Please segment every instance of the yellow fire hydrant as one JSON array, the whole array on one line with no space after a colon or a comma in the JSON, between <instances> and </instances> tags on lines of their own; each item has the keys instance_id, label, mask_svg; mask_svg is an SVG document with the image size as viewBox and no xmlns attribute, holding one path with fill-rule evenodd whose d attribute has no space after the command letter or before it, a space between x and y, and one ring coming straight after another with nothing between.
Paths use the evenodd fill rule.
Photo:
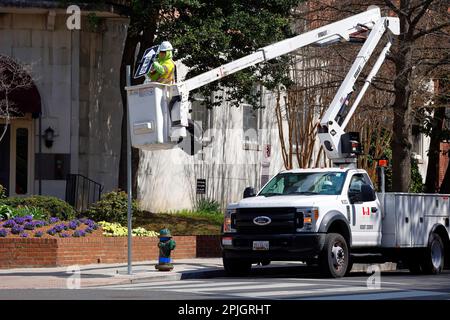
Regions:
<instances>
[{"instance_id":1,"label":"yellow fire hydrant","mask_svg":"<svg viewBox=\"0 0 450 320\"><path fill-rule=\"evenodd\" d=\"M159 260L157 265L155 265L155 268L160 271L170 271L174 268L171 262L170 256L172 251L176 248L176 242L172 238L170 231L166 228L160 231L158 247L159 247Z\"/></svg>"}]
</instances>

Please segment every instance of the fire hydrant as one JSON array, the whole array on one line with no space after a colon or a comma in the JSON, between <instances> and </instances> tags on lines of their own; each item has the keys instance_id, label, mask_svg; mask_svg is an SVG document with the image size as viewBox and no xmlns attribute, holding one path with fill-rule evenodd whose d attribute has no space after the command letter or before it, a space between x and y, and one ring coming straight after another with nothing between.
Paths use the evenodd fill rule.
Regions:
<instances>
[{"instance_id":1,"label":"fire hydrant","mask_svg":"<svg viewBox=\"0 0 450 320\"><path fill-rule=\"evenodd\" d=\"M154 267L160 271L170 271L174 268L171 262L170 254L172 250L174 250L176 246L176 242L172 238L170 231L166 228L161 230L160 229L159 241L158 245L159 249L159 263Z\"/></svg>"}]
</instances>

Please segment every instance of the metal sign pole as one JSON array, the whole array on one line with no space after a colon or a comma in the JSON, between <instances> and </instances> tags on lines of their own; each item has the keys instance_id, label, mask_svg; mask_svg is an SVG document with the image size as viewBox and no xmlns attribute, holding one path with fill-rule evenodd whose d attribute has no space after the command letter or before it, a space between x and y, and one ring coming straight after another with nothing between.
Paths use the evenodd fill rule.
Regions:
<instances>
[{"instance_id":1,"label":"metal sign pole","mask_svg":"<svg viewBox=\"0 0 450 320\"><path fill-rule=\"evenodd\" d=\"M128 205L127 211L128 229L128 275L132 275L132 219L131 221L132 215L132 180L131 157L131 143L130 130L129 113L129 109L128 98L127 100L127 129L128 127L127 134L127 183ZM126 69L126 80L127 86L131 86L131 66L127 64Z\"/></svg>"}]
</instances>

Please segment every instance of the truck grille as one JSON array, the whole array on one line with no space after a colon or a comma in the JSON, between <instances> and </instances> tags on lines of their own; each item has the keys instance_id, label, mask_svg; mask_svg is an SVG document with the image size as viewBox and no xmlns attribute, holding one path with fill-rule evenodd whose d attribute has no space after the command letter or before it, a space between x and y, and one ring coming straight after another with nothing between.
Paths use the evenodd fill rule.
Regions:
<instances>
[{"instance_id":1,"label":"truck grille","mask_svg":"<svg viewBox=\"0 0 450 320\"><path fill-rule=\"evenodd\" d=\"M303 228L303 213L297 212L297 208L287 207L275 207L273 208L243 208L237 209L233 227L236 228L238 233L243 234L274 234L295 233L297 228ZM253 222L254 219L260 216L265 216L271 219L270 223L266 225L258 225Z\"/></svg>"}]
</instances>

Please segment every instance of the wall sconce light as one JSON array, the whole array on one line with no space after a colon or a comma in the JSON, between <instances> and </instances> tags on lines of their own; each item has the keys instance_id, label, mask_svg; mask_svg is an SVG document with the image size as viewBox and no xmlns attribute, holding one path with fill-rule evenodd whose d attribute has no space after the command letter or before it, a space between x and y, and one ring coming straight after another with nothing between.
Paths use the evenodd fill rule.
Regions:
<instances>
[{"instance_id":1,"label":"wall sconce light","mask_svg":"<svg viewBox=\"0 0 450 320\"><path fill-rule=\"evenodd\" d=\"M45 146L48 148L51 148L53 144L54 140L55 133L53 129L50 127L48 127L44 132L43 137L45 142Z\"/></svg>"}]
</instances>

